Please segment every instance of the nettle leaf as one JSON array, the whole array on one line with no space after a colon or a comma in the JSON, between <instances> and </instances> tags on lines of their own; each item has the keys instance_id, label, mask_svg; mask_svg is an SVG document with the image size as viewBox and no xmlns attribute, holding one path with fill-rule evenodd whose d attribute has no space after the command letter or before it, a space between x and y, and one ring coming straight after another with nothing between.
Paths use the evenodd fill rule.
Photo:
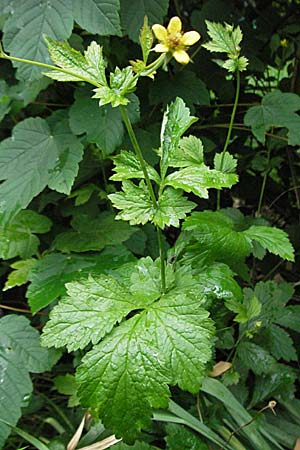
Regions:
<instances>
[{"instance_id":1,"label":"nettle leaf","mask_svg":"<svg viewBox=\"0 0 300 450\"><path fill-rule=\"evenodd\" d=\"M263 98L260 106L251 107L247 112L244 119L245 125L250 126L254 135L258 141L264 143L265 141L265 134L272 128L288 128L288 143L291 145L300 145L300 116L295 112L300 110L300 99L298 95L293 93L283 93L279 91L266 94Z\"/></svg>"},{"instance_id":2,"label":"nettle leaf","mask_svg":"<svg viewBox=\"0 0 300 450\"><path fill-rule=\"evenodd\" d=\"M166 427L167 436L166 436L165 440L167 444L167 450L209 450L207 444L201 440L200 436L196 434L188 428L183 425L169 423Z\"/></svg>"},{"instance_id":3,"label":"nettle leaf","mask_svg":"<svg viewBox=\"0 0 300 450\"><path fill-rule=\"evenodd\" d=\"M44 34L54 39L61 40L69 38L72 32L73 27L72 0L42 0L38 2L34 0L29 0L21 3L17 0L13 0L10 15L6 21L3 28L3 40L5 49L14 56L21 58L29 59L46 63L51 63L46 44L43 38ZM12 62L17 69L17 75L19 79L29 81L41 78L43 69L37 66L16 62Z\"/></svg>"},{"instance_id":4,"label":"nettle leaf","mask_svg":"<svg viewBox=\"0 0 300 450\"><path fill-rule=\"evenodd\" d=\"M223 52L232 55L238 54L240 50L239 45L241 43L243 35L241 30L238 25L234 30L233 27L227 24L223 25L221 23L217 23L206 20L207 30L208 34L211 39L208 43L202 45L203 47L212 52Z\"/></svg>"},{"instance_id":5,"label":"nettle leaf","mask_svg":"<svg viewBox=\"0 0 300 450\"><path fill-rule=\"evenodd\" d=\"M14 287L16 286L20 286L27 283L28 281L29 274L37 262L39 260L35 259L31 258L32 259L29 259L17 261L10 265L10 267L14 270L8 274L7 280L5 284L4 291Z\"/></svg>"},{"instance_id":6,"label":"nettle leaf","mask_svg":"<svg viewBox=\"0 0 300 450\"><path fill-rule=\"evenodd\" d=\"M144 181L141 181L138 186L130 181L124 181L122 184L123 191L108 195L108 197L111 201L114 207L121 210L117 215L116 219L128 221L131 225L144 224L152 220L155 214L155 210L149 195L148 189Z\"/></svg>"},{"instance_id":7,"label":"nettle leaf","mask_svg":"<svg viewBox=\"0 0 300 450\"><path fill-rule=\"evenodd\" d=\"M11 223L4 227L0 227L0 257L4 259L10 259L20 255L23 258L27 258L36 253L39 245L39 240L35 233L40 234L46 233L50 230L52 223L48 218L30 210L23 210L25 211L20 211Z\"/></svg>"},{"instance_id":8,"label":"nettle leaf","mask_svg":"<svg viewBox=\"0 0 300 450\"><path fill-rule=\"evenodd\" d=\"M84 29L93 34L97 34L101 36L108 35L114 35L121 36L121 32L119 14L120 5L119 0L106 0L104 3L103 0L88 0L83 2L82 0L73 0L73 12L75 21Z\"/></svg>"},{"instance_id":9,"label":"nettle leaf","mask_svg":"<svg viewBox=\"0 0 300 450\"><path fill-rule=\"evenodd\" d=\"M178 146L175 150L170 156L169 166L174 167L181 167L198 166L196 165L203 166L203 146L202 141L198 138L192 135L180 139Z\"/></svg>"},{"instance_id":10,"label":"nettle leaf","mask_svg":"<svg viewBox=\"0 0 300 450\"><path fill-rule=\"evenodd\" d=\"M0 145L0 179L4 180L0 187L0 201L1 221L6 224L37 195L48 185L60 192L69 193L78 170L78 162L82 156L82 146L63 124L55 126L52 131L45 120L40 118L28 118L14 126L12 137L2 141Z\"/></svg>"},{"instance_id":11,"label":"nettle leaf","mask_svg":"<svg viewBox=\"0 0 300 450\"><path fill-rule=\"evenodd\" d=\"M215 169L224 173L234 173L236 169L237 165L237 161L229 152L225 152L224 155L221 153L216 153L214 157L214 167Z\"/></svg>"},{"instance_id":12,"label":"nettle leaf","mask_svg":"<svg viewBox=\"0 0 300 450\"><path fill-rule=\"evenodd\" d=\"M203 164L201 166L189 166L172 173L166 177L165 182L166 184L178 189L182 189L187 192L192 192L202 198L208 198L208 188L222 189L224 187L230 187L238 181L238 176L235 174L226 174L210 168Z\"/></svg>"},{"instance_id":13,"label":"nettle leaf","mask_svg":"<svg viewBox=\"0 0 300 450\"><path fill-rule=\"evenodd\" d=\"M133 255L123 246L109 247L97 255L73 255L75 254L66 255L59 253L54 253L47 255L36 261L28 276L27 281L31 281L26 294L31 310L33 314L45 307L58 298L66 293L65 284L74 280L85 278L89 275L96 275L104 273L108 273L112 270L117 268L130 261L134 261Z\"/></svg>"},{"instance_id":14,"label":"nettle leaf","mask_svg":"<svg viewBox=\"0 0 300 450\"><path fill-rule=\"evenodd\" d=\"M101 250L105 247L111 245L116 245L127 240L136 230L125 223L119 223L115 221L115 216L108 212L101 212L97 218L92 218L86 214L82 214L74 217L71 222L74 231L68 231L57 235L54 242L54 248L63 252L74 252L97 251Z\"/></svg>"},{"instance_id":15,"label":"nettle leaf","mask_svg":"<svg viewBox=\"0 0 300 450\"><path fill-rule=\"evenodd\" d=\"M43 341L45 345L57 346L67 345L69 349L82 348L90 342L94 343L99 342L84 358L77 372L78 393L83 405L92 407L98 412L104 425L128 441L133 441L142 428L149 426L152 414L151 408L167 408L170 393L167 384L178 384L180 388L196 393L206 372L205 366L211 355L213 329L212 322L201 305L204 298L201 294L192 297L180 290L172 289L160 298L160 262L154 262L148 257L140 260L128 270L121 270L114 274L100 276L68 284L68 295L53 310L44 330ZM168 276L168 286L175 279ZM131 317L127 320L123 320L130 312Z\"/></svg>"},{"instance_id":16,"label":"nettle leaf","mask_svg":"<svg viewBox=\"0 0 300 450\"><path fill-rule=\"evenodd\" d=\"M147 0L147 2L140 0L120 0L121 8L121 20L122 26L125 30L128 35L134 42L138 42L139 38L139 31L143 24L144 17L147 16L150 25L157 23L162 23L167 13L169 2L168 0L162 0L158 2L155 0Z\"/></svg>"},{"instance_id":17,"label":"nettle leaf","mask_svg":"<svg viewBox=\"0 0 300 450\"><path fill-rule=\"evenodd\" d=\"M112 107L116 107L120 105L126 105L131 101L125 96L133 92L134 92L138 79L135 75L131 66L128 66L121 70L117 67L114 72L110 72L110 87L106 86L101 86L93 90L95 93L92 98L99 98L99 105L102 106L110 103Z\"/></svg>"},{"instance_id":18,"label":"nettle leaf","mask_svg":"<svg viewBox=\"0 0 300 450\"><path fill-rule=\"evenodd\" d=\"M117 156L113 157L114 164L113 171L117 172L109 178L115 181L120 181L135 178L139 179L144 178L144 174L141 168L139 161L133 152L122 150ZM145 162L147 170L150 179L155 181L159 186L160 182L160 178L157 172L152 166Z\"/></svg>"},{"instance_id":19,"label":"nettle leaf","mask_svg":"<svg viewBox=\"0 0 300 450\"><path fill-rule=\"evenodd\" d=\"M247 369L251 369L256 375L266 374L274 372L276 369L277 364L276 359L272 357L268 351L256 344L252 342L243 341L239 344L237 352L239 359Z\"/></svg>"},{"instance_id":20,"label":"nettle leaf","mask_svg":"<svg viewBox=\"0 0 300 450\"><path fill-rule=\"evenodd\" d=\"M57 69L43 74L53 79L61 81L86 81L94 85L107 85L105 73L106 63L103 57L102 48L93 40L84 53L84 55L70 46L68 42L58 42L48 37L44 37L45 41L47 45L50 56L53 62L59 67ZM70 73L67 73L59 70L60 67Z\"/></svg>"},{"instance_id":21,"label":"nettle leaf","mask_svg":"<svg viewBox=\"0 0 300 450\"><path fill-rule=\"evenodd\" d=\"M55 357L53 353L40 346L40 340L38 331L31 327L29 322L24 316L18 316L11 314L0 319L0 356L1 378L1 398L0 419L15 425L21 415L21 409L25 397L30 395L32 391L32 384L30 379L29 372L37 373L50 370L55 361ZM11 428L0 422L0 446L2 449L8 435L10 434Z\"/></svg>"},{"instance_id":22,"label":"nettle leaf","mask_svg":"<svg viewBox=\"0 0 300 450\"><path fill-rule=\"evenodd\" d=\"M177 97L175 101L169 105L165 113L164 114L161 131L161 175L164 179L169 163L169 160L175 152L179 144L179 140L184 133L192 124L198 120L196 117L191 116L189 111L182 99Z\"/></svg>"}]
</instances>

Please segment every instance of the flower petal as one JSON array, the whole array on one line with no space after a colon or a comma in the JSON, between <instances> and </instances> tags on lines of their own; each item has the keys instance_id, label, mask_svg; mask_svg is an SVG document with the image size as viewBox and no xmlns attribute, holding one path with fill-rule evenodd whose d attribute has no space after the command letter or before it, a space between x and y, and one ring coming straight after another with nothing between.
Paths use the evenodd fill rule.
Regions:
<instances>
[{"instance_id":1,"label":"flower petal","mask_svg":"<svg viewBox=\"0 0 300 450\"><path fill-rule=\"evenodd\" d=\"M179 17L175 16L176 17L172 17L168 25L167 30L170 34L174 34L180 32L181 32L182 27L182 23Z\"/></svg>"},{"instance_id":2,"label":"flower petal","mask_svg":"<svg viewBox=\"0 0 300 450\"><path fill-rule=\"evenodd\" d=\"M156 38L160 41L165 42L167 38L168 33L166 28L159 24L154 24L152 27L153 32Z\"/></svg>"},{"instance_id":3,"label":"flower petal","mask_svg":"<svg viewBox=\"0 0 300 450\"><path fill-rule=\"evenodd\" d=\"M181 64L188 64L190 60L189 56L187 52L183 50L178 50L174 51L173 55L177 62Z\"/></svg>"},{"instance_id":4,"label":"flower petal","mask_svg":"<svg viewBox=\"0 0 300 450\"><path fill-rule=\"evenodd\" d=\"M161 53L165 53L169 52L169 47L163 44L157 44L153 49L153 51Z\"/></svg>"},{"instance_id":5,"label":"flower petal","mask_svg":"<svg viewBox=\"0 0 300 450\"><path fill-rule=\"evenodd\" d=\"M200 35L197 31L190 31L185 33L184 33L181 39L180 43L184 45L190 46L194 44L199 40L201 36Z\"/></svg>"}]
</instances>

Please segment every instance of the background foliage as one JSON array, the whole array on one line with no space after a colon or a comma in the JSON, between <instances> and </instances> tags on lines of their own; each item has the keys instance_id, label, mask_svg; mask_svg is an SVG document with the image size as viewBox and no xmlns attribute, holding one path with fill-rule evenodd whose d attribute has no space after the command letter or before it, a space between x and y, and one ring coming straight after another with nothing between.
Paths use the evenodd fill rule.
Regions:
<instances>
[{"instance_id":1,"label":"background foliage","mask_svg":"<svg viewBox=\"0 0 300 450\"><path fill-rule=\"evenodd\" d=\"M146 426L133 447L119 442L115 449L243 449L294 449L300 436L299 391L299 346L300 314L299 296L300 138L300 5L298 0L266 1L185 0L181 1L99 0L0 0L0 22L4 51L16 57L51 63L44 36L57 40L68 40L71 46L82 52L93 40L101 45L110 71L140 57L139 32L146 14L150 23L165 23L174 15L181 16L185 30L195 29L202 35L201 41L191 49L193 63L184 67L171 60L167 72L159 71L154 80L143 78L130 98L128 112L148 164L157 164L160 128L166 106L180 96L198 121L191 125L190 132L202 140L205 161L212 167L220 168L220 153L224 146L235 95L235 78L224 70L221 53L211 53L202 45L210 39L205 20L239 25L243 33L242 51L249 61L247 70L241 73L241 93L223 171L230 177L237 167L239 183L221 193L221 211L216 212L217 192L211 188L208 199L199 197L199 184L196 179L187 199L197 204L196 211L184 222L182 234L175 228L178 222L169 222L164 243L172 266L174 259L184 267L193 267L199 286L206 290L210 313L216 328L215 349L205 373L206 377L198 394L185 393L175 386L171 388L172 400L168 409L154 412L154 420ZM0 447L7 449L44 448L55 450L65 449L86 411L78 402L74 373L83 355L84 339L70 334L65 342L74 353L41 348L38 332L47 324L49 313L58 301L68 310L68 301L82 309L81 292L95 289L90 277L100 280L109 276L114 289L120 290L117 277L131 277L136 290L146 288L131 269L139 258L144 258L139 264L156 279L158 270L149 261L159 256L154 226L131 226L126 222L116 221L109 197L115 201L126 154L131 147L119 110L91 99L91 86L81 82L60 83L45 77L40 67L1 60L0 101L0 253L1 259L0 380ZM88 422L78 448L88 446L112 434L100 422ZM233 366L216 378L208 377L216 362L229 361ZM295 264L285 236L281 230L286 230L295 249ZM172 187L186 188L181 181L172 179ZM88 328L100 329L87 315ZM272 412L271 400L277 400L276 417ZM155 282L146 289L155 298ZM50 340L54 321L45 328ZM66 282L73 289L66 298ZM107 390L113 389L113 380L108 380ZM85 363L92 364L92 353Z\"/></svg>"}]
</instances>

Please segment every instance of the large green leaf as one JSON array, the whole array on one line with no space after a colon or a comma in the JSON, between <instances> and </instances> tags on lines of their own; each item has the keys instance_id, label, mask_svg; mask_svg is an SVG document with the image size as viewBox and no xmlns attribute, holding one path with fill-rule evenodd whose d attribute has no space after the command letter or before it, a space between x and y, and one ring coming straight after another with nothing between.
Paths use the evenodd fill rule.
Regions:
<instances>
[{"instance_id":1,"label":"large green leaf","mask_svg":"<svg viewBox=\"0 0 300 450\"><path fill-rule=\"evenodd\" d=\"M121 270L113 276L102 276L68 284L69 296L64 299L53 309L52 316L45 328L43 340L45 345L60 346L67 344L69 349L82 347L91 341L95 343L102 339L84 358L77 375L80 396L83 404L96 408L105 425L129 441L133 440L141 428L147 427L151 421L151 407L167 407L169 395L168 384L175 384L194 393L198 390L205 371L205 365L211 356L211 345L213 330L212 323L201 304L204 298L199 292L194 297L175 288L160 298L160 270L159 263L153 262L149 257L141 260L129 269ZM131 319L124 320L130 312ZM171 280L168 275L168 286Z\"/></svg>"},{"instance_id":2,"label":"large green leaf","mask_svg":"<svg viewBox=\"0 0 300 450\"><path fill-rule=\"evenodd\" d=\"M24 399L31 394L32 388L32 384L29 376L29 372L39 373L50 369L54 362L50 352L40 346L39 338L39 334L35 329L31 327L29 322L25 317L13 315L9 315L0 319L0 395L1 401L0 418L14 425L21 415L21 407ZM0 424L0 447L1 449L10 432L10 428L2 422Z\"/></svg>"},{"instance_id":3,"label":"large green leaf","mask_svg":"<svg viewBox=\"0 0 300 450\"><path fill-rule=\"evenodd\" d=\"M35 233L45 233L49 231L51 227L51 222L48 218L30 210L25 210L19 212L12 222L5 227L0 227L0 257L4 259L10 259L20 255L23 258L27 258L33 255L38 250L39 240Z\"/></svg>"},{"instance_id":4,"label":"large green leaf","mask_svg":"<svg viewBox=\"0 0 300 450\"><path fill-rule=\"evenodd\" d=\"M78 162L82 156L82 146L64 125L56 125L52 131L45 120L40 118L29 118L15 125L12 137L2 141L0 145L0 179L5 181L0 185L1 207L1 221L6 223L14 217L21 209L26 207L34 197L42 191L48 184L60 192L69 193L73 182L78 170Z\"/></svg>"},{"instance_id":5,"label":"large green leaf","mask_svg":"<svg viewBox=\"0 0 300 450\"><path fill-rule=\"evenodd\" d=\"M96 34L101 36L106 35L121 35L119 12L120 5L119 0L73 0L73 12L75 21L83 28L93 34Z\"/></svg>"},{"instance_id":6,"label":"large green leaf","mask_svg":"<svg viewBox=\"0 0 300 450\"><path fill-rule=\"evenodd\" d=\"M245 116L244 121L247 126L251 126L252 131L255 136L260 142L264 143L265 139L265 133L274 127L287 128L288 130L289 145L300 145L300 116L295 112L300 110L300 99L299 95L292 93L283 93L279 91L266 94L263 98L260 106L251 107L247 112Z\"/></svg>"},{"instance_id":7,"label":"large green leaf","mask_svg":"<svg viewBox=\"0 0 300 450\"><path fill-rule=\"evenodd\" d=\"M41 0L37 2L36 0L27 0L21 3L17 0L11 1L11 8L9 17L6 21L3 29L4 35L4 46L6 50L16 57L51 63L46 44L43 38L44 34L54 39L59 40L67 39L71 34L73 26L72 0ZM13 63L18 69L17 73L19 78L23 80L30 81L41 77L42 69L36 66L17 62Z\"/></svg>"},{"instance_id":8,"label":"large green leaf","mask_svg":"<svg viewBox=\"0 0 300 450\"><path fill-rule=\"evenodd\" d=\"M73 218L71 224L74 230L75 231L68 231L57 235L54 244L55 248L63 252L74 252L97 251L101 250L105 247L111 245L116 245L127 240L136 230L125 223L119 223L115 221L115 216L107 212L102 212L98 217L93 219L87 215L79 215Z\"/></svg>"},{"instance_id":9,"label":"large green leaf","mask_svg":"<svg viewBox=\"0 0 300 450\"><path fill-rule=\"evenodd\" d=\"M86 277L90 274L94 275L108 272L130 261L134 260L133 256L123 246L119 246L106 249L98 255L76 255L72 254L66 255L59 253L54 253L47 255L36 261L28 276L26 281L31 281L27 291L26 295L33 314L45 307L60 296L64 295L66 291L65 284L71 281Z\"/></svg>"},{"instance_id":10,"label":"large green leaf","mask_svg":"<svg viewBox=\"0 0 300 450\"><path fill-rule=\"evenodd\" d=\"M168 6L169 2L168 0L163 0L159 1L155 0L148 0L146 2L142 0L121 0L121 19L122 25L129 37L136 42L138 42L140 28L142 27L144 21L144 17L147 16L150 24L151 25L155 23L162 23L164 18L167 13Z\"/></svg>"}]
</instances>

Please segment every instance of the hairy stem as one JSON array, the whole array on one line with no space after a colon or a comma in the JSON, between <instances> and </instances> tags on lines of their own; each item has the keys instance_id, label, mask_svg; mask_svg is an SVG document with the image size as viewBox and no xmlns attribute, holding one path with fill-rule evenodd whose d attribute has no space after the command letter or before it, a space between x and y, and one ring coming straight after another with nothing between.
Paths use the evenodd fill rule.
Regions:
<instances>
[{"instance_id":1,"label":"hairy stem","mask_svg":"<svg viewBox=\"0 0 300 450\"><path fill-rule=\"evenodd\" d=\"M140 147L133 129L128 115L125 107L121 105L119 106L122 116L125 125L130 139L143 172L145 180L154 208L158 207L157 206L157 201L151 181L149 176L144 158ZM161 275L161 290L164 294L166 290L165 271L165 257L164 252L162 235L162 231L157 227L157 233L159 248L160 259Z\"/></svg>"},{"instance_id":2,"label":"hairy stem","mask_svg":"<svg viewBox=\"0 0 300 450\"><path fill-rule=\"evenodd\" d=\"M238 70L236 73L236 90L234 102L230 121L226 139L222 152L221 158L220 169L222 172L224 160L226 150L227 150L231 137L234 121L240 93L240 74ZM217 190L217 210L221 209L220 208L220 204L221 192Z\"/></svg>"}]
</instances>

